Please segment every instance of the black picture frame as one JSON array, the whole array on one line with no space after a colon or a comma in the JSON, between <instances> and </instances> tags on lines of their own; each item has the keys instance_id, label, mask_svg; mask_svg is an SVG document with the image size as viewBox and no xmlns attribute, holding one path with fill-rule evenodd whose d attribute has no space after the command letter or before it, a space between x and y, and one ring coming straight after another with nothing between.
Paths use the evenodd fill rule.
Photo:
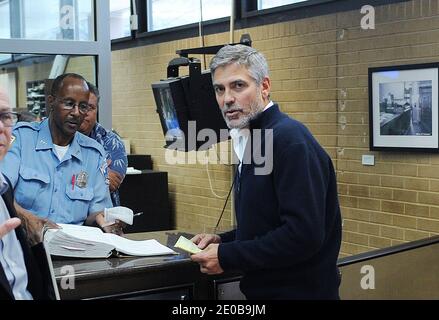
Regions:
<instances>
[{"instance_id":1,"label":"black picture frame","mask_svg":"<svg viewBox=\"0 0 439 320\"><path fill-rule=\"evenodd\" d=\"M379 151L402 151L439 152L439 120L438 103L439 63L416 64L368 68L369 97L369 124L370 150Z\"/></svg>"}]
</instances>

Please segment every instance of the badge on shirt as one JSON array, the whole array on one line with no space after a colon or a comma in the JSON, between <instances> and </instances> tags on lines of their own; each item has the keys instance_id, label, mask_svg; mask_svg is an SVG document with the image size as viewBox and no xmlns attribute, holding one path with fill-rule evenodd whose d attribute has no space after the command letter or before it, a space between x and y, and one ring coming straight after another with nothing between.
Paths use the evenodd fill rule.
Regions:
<instances>
[{"instance_id":1,"label":"badge on shirt","mask_svg":"<svg viewBox=\"0 0 439 320\"><path fill-rule=\"evenodd\" d=\"M82 171L80 173L76 175L76 180L75 184L80 188L85 188L87 185L88 178L88 174L86 172Z\"/></svg>"}]
</instances>

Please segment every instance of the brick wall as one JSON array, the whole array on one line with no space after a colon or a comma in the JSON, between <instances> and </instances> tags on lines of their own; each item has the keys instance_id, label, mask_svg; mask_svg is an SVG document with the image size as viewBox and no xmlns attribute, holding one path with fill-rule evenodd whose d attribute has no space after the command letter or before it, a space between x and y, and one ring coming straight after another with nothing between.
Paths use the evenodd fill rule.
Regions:
<instances>
[{"instance_id":1,"label":"brick wall","mask_svg":"<svg viewBox=\"0 0 439 320\"><path fill-rule=\"evenodd\" d=\"M376 30L362 30L360 26L361 14L359 10L256 27L236 32L235 40L243 33L250 33L254 47L264 53L269 62L273 84L272 99L280 103L283 111L307 125L332 158L337 169L338 185L344 223L343 234L342 255L349 255L430 236L439 232L439 155L421 153L369 152L368 97L368 67L439 61L439 0L416 0L403 3L376 7ZM189 229L197 231L209 230L215 224L225 200L217 198L211 193L205 164L168 165L165 160L164 140L151 89L151 83L166 77L166 65L175 56L175 50L200 46L197 38L182 40L112 52L113 106L114 127L123 137L131 139L132 153L153 155L155 169L169 172L169 186L177 228ZM214 190L223 197L231 185L231 169L224 164L209 165ZM228 33L206 36L205 45L214 45L228 42ZM375 154L376 166L362 166L361 154ZM223 219L224 229L233 224L230 204Z\"/></svg>"}]
</instances>

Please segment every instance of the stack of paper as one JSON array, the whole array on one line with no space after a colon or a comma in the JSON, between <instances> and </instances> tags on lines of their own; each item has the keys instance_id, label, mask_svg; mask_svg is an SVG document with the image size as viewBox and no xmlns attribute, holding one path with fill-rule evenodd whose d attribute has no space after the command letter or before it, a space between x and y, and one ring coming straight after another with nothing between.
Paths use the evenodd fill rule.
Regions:
<instances>
[{"instance_id":1,"label":"stack of paper","mask_svg":"<svg viewBox=\"0 0 439 320\"><path fill-rule=\"evenodd\" d=\"M103 232L100 228L63 224L59 224L63 229L49 229L46 233L44 240L50 254L60 256L90 258L107 258L116 252L128 255L137 256L152 256L173 254L177 254L175 251L161 244L156 239L149 240L137 241L124 238L117 235Z\"/></svg>"},{"instance_id":2,"label":"stack of paper","mask_svg":"<svg viewBox=\"0 0 439 320\"><path fill-rule=\"evenodd\" d=\"M174 247L179 248L192 254L193 254L203 251L195 245L192 241L182 236L180 236Z\"/></svg>"}]
</instances>

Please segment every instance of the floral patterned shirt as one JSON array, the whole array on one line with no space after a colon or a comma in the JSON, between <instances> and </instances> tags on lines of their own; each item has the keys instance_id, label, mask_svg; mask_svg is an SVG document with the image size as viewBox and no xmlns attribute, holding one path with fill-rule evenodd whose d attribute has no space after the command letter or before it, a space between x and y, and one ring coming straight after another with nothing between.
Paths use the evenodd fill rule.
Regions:
<instances>
[{"instance_id":1,"label":"floral patterned shirt","mask_svg":"<svg viewBox=\"0 0 439 320\"><path fill-rule=\"evenodd\" d=\"M123 178L125 177L128 164L127 155L125 149L124 144L119 136L115 132L107 130L101 125L97 122L90 134L90 137L95 140L102 145L106 153L106 159L111 161L109 168L119 173ZM117 189L115 192L111 192L111 198L114 206L120 206L120 199L119 194Z\"/></svg>"}]
</instances>

